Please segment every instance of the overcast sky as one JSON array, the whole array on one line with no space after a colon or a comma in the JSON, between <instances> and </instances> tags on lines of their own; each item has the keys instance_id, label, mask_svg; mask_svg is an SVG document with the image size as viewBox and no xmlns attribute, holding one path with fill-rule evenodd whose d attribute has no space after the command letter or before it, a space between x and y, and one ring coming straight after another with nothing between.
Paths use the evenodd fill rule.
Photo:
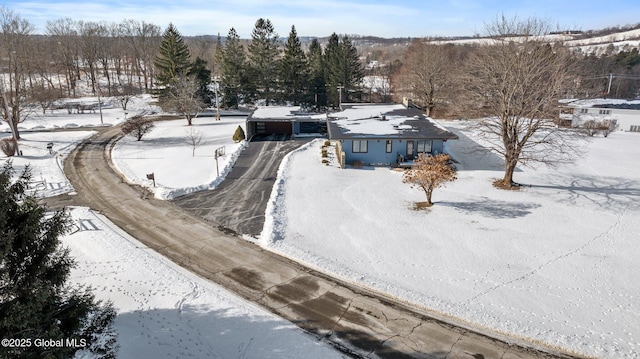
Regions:
<instances>
[{"instance_id":1,"label":"overcast sky","mask_svg":"<svg viewBox=\"0 0 640 359\"><path fill-rule=\"evenodd\" d=\"M279 36L287 36L293 24L296 28L299 36L327 36L333 33L367 35L386 37L465 36L483 33L485 25L499 14L522 17L537 17L566 29L589 30L628 24L640 23L640 1L636 0L467 0L406 0L402 1L384 0L152 0L125 1L121 0L94 0L90 2L63 0L0 0L0 5L12 10L35 25L37 33L43 33L47 22L67 17L77 20L119 22L126 19L133 19L159 25L163 30L171 21L184 36L211 34L226 35L231 27L235 28L241 38L249 38L256 20L261 17L271 20Z\"/></svg>"}]
</instances>

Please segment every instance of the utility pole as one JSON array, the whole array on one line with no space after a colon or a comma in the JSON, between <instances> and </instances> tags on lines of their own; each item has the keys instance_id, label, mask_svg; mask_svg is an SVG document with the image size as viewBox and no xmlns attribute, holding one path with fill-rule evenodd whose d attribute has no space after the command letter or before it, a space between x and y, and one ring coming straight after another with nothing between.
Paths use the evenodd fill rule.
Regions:
<instances>
[{"instance_id":1,"label":"utility pole","mask_svg":"<svg viewBox=\"0 0 640 359\"><path fill-rule=\"evenodd\" d=\"M213 79L214 83L214 89L216 100L216 120L219 121L220 119L220 115L219 100L218 93L219 79L216 75Z\"/></svg>"},{"instance_id":2,"label":"utility pole","mask_svg":"<svg viewBox=\"0 0 640 359\"><path fill-rule=\"evenodd\" d=\"M99 85L97 85L97 90L99 111L100 117L101 125L104 124L103 119L102 105L101 94L101 90Z\"/></svg>"},{"instance_id":3,"label":"utility pole","mask_svg":"<svg viewBox=\"0 0 640 359\"><path fill-rule=\"evenodd\" d=\"M614 77L612 73L609 74L609 79L608 86L607 95L610 95L612 80Z\"/></svg>"}]
</instances>

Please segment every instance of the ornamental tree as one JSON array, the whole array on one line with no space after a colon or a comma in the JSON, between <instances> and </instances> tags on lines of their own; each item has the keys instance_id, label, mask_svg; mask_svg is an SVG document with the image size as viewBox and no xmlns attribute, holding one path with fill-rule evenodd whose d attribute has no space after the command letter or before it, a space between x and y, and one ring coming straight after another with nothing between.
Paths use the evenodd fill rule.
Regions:
<instances>
[{"instance_id":1,"label":"ornamental tree","mask_svg":"<svg viewBox=\"0 0 640 359\"><path fill-rule=\"evenodd\" d=\"M410 184L412 188L417 188L421 189L425 192L427 199L426 205L429 206L433 205L432 200L432 194L434 189L444 186L445 182L450 182L456 180L456 169L450 164L451 156L444 154L439 154L434 156L430 156L425 154L420 154L412 167L403 173L403 182Z\"/></svg>"}]
</instances>

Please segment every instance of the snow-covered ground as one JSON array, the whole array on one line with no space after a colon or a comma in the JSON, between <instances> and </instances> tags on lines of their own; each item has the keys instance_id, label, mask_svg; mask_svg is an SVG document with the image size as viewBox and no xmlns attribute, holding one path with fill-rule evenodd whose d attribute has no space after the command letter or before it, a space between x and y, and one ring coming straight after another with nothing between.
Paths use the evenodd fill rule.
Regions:
<instances>
[{"instance_id":1,"label":"snow-covered ground","mask_svg":"<svg viewBox=\"0 0 640 359\"><path fill-rule=\"evenodd\" d=\"M506 191L493 188L492 181L502 176L502 160L493 153L473 151L476 142L461 122L442 122L459 135L461 140L448 142L448 150L459 162L458 180L434 192L435 207L419 211L413 209L415 202L424 200L425 194L402 183L402 174L386 168L345 169L321 164L321 141L316 141L293 153L283 162L267 213L267 222L260 242L265 247L355 282L372 287L481 328L485 328L587 355L604 358L636 358L640 356L640 283L635 279L640 270L638 239L640 235L640 135L617 131L607 138L596 137L576 164L562 166L556 170L545 168L519 168L514 179L528 186L519 191Z\"/></svg>"},{"instance_id":2,"label":"snow-covered ground","mask_svg":"<svg viewBox=\"0 0 640 359\"><path fill-rule=\"evenodd\" d=\"M213 117L195 118L192 126L186 126L186 120L159 121L155 123L155 128L139 141L129 135L117 142L112 153L112 157L117 168L132 182L145 186L154 192L156 198L169 199L192 192L215 188L231 169L237 157L247 142L234 143L232 136L239 125L245 130L245 117L223 117L217 122ZM192 139L201 137L200 143L193 152ZM224 155L216 158L215 154L217 148L224 148ZM154 173L156 188L145 175Z\"/></svg>"},{"instance_id":3,"label":"snow-covered ground","mask_svg":"<svg viewBox=\"0 0 640 359\"><path fill-rule=\"evenodd\" d=\"M193 274L166 259L122 231L102 216L86 208L72 208L70 212L81 230L66 237L62 242L68 246L79 265L71 274L71 281L93 286L97 298L112 301L119 312L115 322L120 348L117 358L341 358L341 354L328 345L304 333L294 325L259 308L212 283Z\"/></svg>"},{"instance_id":4,"label":"snow-covered ground","mask_svg":"<svg viewBox=\"0 0 640 359\"><path fill-rule=\"evenodd\" d=\"M303 332L292 324L228 292L216 285L185 270L156 253L119 229L103 216L87 208L75 207L70 209L75 231L62 239L63 244L69 248L78 265L71 273L71 283L93 286L97 299L113 302L118 314L115 324L120 347L117 358L342 358L342 354L327 344ZM58 111L23 122L20 145L23 155L9 158L0 153L0 166L10 159L18 172L28 164L31 168L35 184L33 189L39 197L74 192L62 171L63 160L81 140L93 134L92 130L45 132L34 132L46 128L74 128L80 126L100 126L100 119L92 114L73 114ZM194 167L214 165L213 170L215 175L215 160L210 156L198 156L206 151L205 141L217 146L216 137L231 139L233 132L229 133L226 127L233 125L227 123L223 125L209 126L212 130L203 132L203 145L196 150L196 156L201 162ZM182 127L174 121L158 124L156 138L163 138L160 133L172 132L177 139L184 136ZM103 111L103 123L115 124L125 119L121 109L111 108ZM191 157L191 149L183 145L181 140L171 144L171 152L179 158L185 150ZM157 139L157 152L140 149L147 155L157 156L170 141ZM127 151L137 146L124 139L120 154L130 155L134 161L136 156ZM201 186L211 182L211 171L206 174L198 171ZM0 124L0 138L10 137L6 124ZM176 169L181 167L169 158L166 166ZM52 155L47 148L49 142L54 143ZM234 119L233 128L237 127L239 120Z\"/></svg>"}]
</instances>

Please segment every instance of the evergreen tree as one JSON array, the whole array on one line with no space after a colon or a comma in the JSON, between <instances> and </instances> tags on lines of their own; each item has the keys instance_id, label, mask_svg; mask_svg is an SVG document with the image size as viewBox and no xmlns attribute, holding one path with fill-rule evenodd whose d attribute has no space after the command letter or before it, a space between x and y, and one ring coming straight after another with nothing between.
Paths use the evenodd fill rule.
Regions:
<instances>
[{"instance_id":1,"label":"evergreen tree","mask_svg":"<svg viewBox=\"0 0 640 359\"><path fill-rule=\"evenodd\" d=\"M347 35L343 35L340 39L334 32L330 37L325 52L325 77L327 85L328 101L330 105L336 106L341 102L346 102L353 101L360 98L361 94L361 85L364 74L364 69L358 55L357 50ZM337 90L340 86L341 90Z\"/></svg>"},{"instance_id":2,"label":"evergreen tree","mask_svg":"<svg viewBox=\"0 0 640 359\"><path fill-rule=\"evenodd\" d=\"M365 71L356 48L347 35L343 35L341 39L340 47L342 55L344 59L344 67L342 70L342 76L344 87L345 101L350 101L361 100L362 94L362 81L364 77Z\"/></svg>"},{"instance_id":3,"label":"evergreen tree","mask_svg":"<svg viewBox=\"0 0 640 359\"><path fill-rule=\"evenodd\" d=\"M222 53L221 73L222 75L222 91L224 95L224 105L228 108L237 108L244 94L251 91L247 84L246 63L246 55L243 47L240 43L239 37L235 29L231 28L228 34Z\"/></svg>"},{"instance_id":4,"label":"evergreen tree","mask_svg":"<svg viewBox=\"0 0 640 359\"><path fill-rule=\"evenodd\" d=\"M327 99L323 52L320 44L317 39L313 39L310 44L307 57L309 66L309 90L311 94L311 102L317 110L324 109L327 105Z\"/></svg>"},{"instance_id":5,"label":"evergreen tree","mask_svg":"<svg viewBox=\"0 0 640 359\"><path fill-rule=\"evenodd\" d=\"M304 104L308 104L308 66L306 57L303 51L294 25L292 26L290 34L284 50L284 55L280 63L280 78L282 97L285 101L291 102L295 105Z\"/></svg>"},{"instance_id":6,"label":"evergreen tree","mask_svg":"<svg viewBox=\"0 0 640 359\"><path fill-rule=\"evenodd\" d=\"M252 40L248 48L248 55L251 77L255 83L258 98L265 100L268 106L275 97L275 91L278 63L279 48L278 43L278 35L274 32L274 28L270 21L261 18L256 21L255 26L252 32Z\"/></svg>"},{"instance_id":7,"label":"evergreen tree","mask_svg":"<svg viewBox=\"0 0 640 359\"><path fill-rule=\"evenodd\" d=\"M205 105L210 105L213 97L212 92L209 88L209 86L211 83L211 71L207 67L207 62L199 57L198 56L192 65L186 77L192 77L197 84L198 89L196 94Z\"/></svg>"},{"instance_id":8,"label":"evergreen tree","mask_svg":"<svg viewBox=\"0 0 640 359\"><path fill-rule=\"evenodd\" d=\"M336 108L340 102L338 98L339 94L338 86L344 86L340 77L340 68L342 68L342 57L340 51L339 37L336 33L332 33L325 48L323 61L324 67L324 78L326 86L327 101L327 105Z\"/></svg>"},{"instance_id":9,"label":"evergreen tree","mask_svg":"<svg viewBox=\"0 0 640 359\"><path fill-rule=\"evenodd\" d=\"M88 289L71 289L65 284L74 263L67 249L61 248L59 237L68 232L70 220L66 212L58 211L48 216L46 208L38 204L35 197L26 193L30 179L28 166L17 180L13 180L14 173L11 162L7 162L0 170L0 338L22 339L24 344L30 341L31 345L19 346L0 346L0 358L68 358L81 348L66 346L43 347L35 344L34 340L39 338L55 340L76 339L80 345L84 339L86 346L83 350L113 358L117 349L112 324L116 314L111 304L103 305L96 301Z\"/></svg>"},{"instance_id":10,"label":"evergreen tree","mask_svg":"<svg viewBox=\"0 0 640 359\"><path fill-rule=\"evenodd\" d=\"M184 76L189 72L190 66L190 52L181 35L171 22L168 27L164 32L160 46L154 63L156 76L156 84L161 87L165 88L170 86L180 75Z\"/></svg>"},{"instance_id":11,"label":"evergreen tree","mask_svg":"<svg viewBox=\"0 0 640 359\"><path fill-rule=\"evenodd\" d=\"M216 41L216 46L214 52L214 69L213 74L215 77L219 77L222 75L222 71L223 55L224 48L222 44L221 36L218 33Z\"/></svg>"}]
</instances>

